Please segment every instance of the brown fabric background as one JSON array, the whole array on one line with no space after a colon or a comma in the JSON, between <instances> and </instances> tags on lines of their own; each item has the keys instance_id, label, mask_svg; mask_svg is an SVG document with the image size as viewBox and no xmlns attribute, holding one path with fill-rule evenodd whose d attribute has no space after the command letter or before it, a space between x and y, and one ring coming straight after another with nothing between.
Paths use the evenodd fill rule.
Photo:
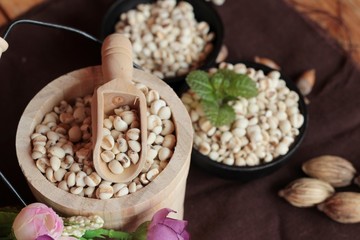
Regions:
<instances>
[{"instance_id":1,"label":"brown fabric background","mask_svg":"<svg viewBox=\"0 0 360 240\"><path fill-rule=\"evenodd\" d=\"M192 164L189 175L185 203L185 217L189 222L189 229L194 240L222 239L283 239L358 239L360 234L359 224L345 225L333 222L322 213L313 208L302 209L293 207L277 196L277 192L289 182L304 175L300 170L301 163L312 157L324 154L337 154L350 160L360 170L360 126L360 73L348 56L330 39L283 2L277 1L255 0L251 1L227 0L223 7L217 7L225 26L225 43L229 49L229 61L250 60L256 55L272 58L281 65L284 73L294 79L303 71L310 68L315 68L317 72L317 82L310 97L309 114L309 125L304 142L289 162L279 170L269 176L246 183L224 180L211 176ZM100 64L99 46L74 34L56 30L24 25L15 28L8 38L11 47L3 55L0 61L0 135L1 160L0 168L24 198L29 202L34 201L19 167L17 163L14 144L17 124L22 112L29 101L46 83L63 74L82 67ZM67 25L78 28L95 35L99 36L102 18L107 9L113 1L61 0L63 1L49 1L28 13L23 17ZM4 185L0 184L0 206L19 204ZM349 190L360 192L356 186L338 191Z\"/></svg>"}]
</instances>

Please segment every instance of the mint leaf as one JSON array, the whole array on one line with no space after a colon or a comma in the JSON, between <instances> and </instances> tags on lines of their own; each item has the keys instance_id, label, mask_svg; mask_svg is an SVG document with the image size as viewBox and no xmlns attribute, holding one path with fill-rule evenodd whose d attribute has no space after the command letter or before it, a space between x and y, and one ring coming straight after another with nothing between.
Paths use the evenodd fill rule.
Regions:
<instances>
[{"instance_id":1,"label":"mint leaf","mask_svg":"<svg viewBox=\"0 0 360 240\"><path fill-rule=\"evenodd\" d=\"M205 72L200 70L196 70L187 75L186 80L187 83L194 92L202 99L206 101L211 101L215 102L216 101L216 97L214 93L214 90L209 80L208 74Z\"/></svg>"},{"instance_id":2,"label":"mint leaf","mask_svg":"<svg viewBox=\"0 0 360 240\"><path fill-rule=\"evenodd\" d=\"M258 91L256 87L256 83L249 77L247 75L237 74L232 74L231 77L230 83L228 87L225 90L226 93L231 96L234 97L240 96L246 98L250 98L255 97L258 93Z\"/></svg>"},{"instance_id":3,"label":"mint leaf","mask_svg":"<svg viewBox=\"0 0 360 240\"><path fill-rule=\"evenodd\" d=\"M222 104L220 105L213 102L203 101L201 103L205 114L207 118L213 125L217 127L230 124L234 121L236 116L235 113L234 109L230 106L226 104Z\"/></svg>"},{"instance_id":4,"label":"mint leaf","mask_svg":"<svg viewBox=\"0 0 360 240\"><path fill-rule=\"evenodd\" d=\"M235 100L239 97L250 98L256 96L258 92L256 87L256 83L249 77L246 75L236 73L232 70L226 69L219 69L217 72L210 76L206 72L198 70L197 71L193 71L186 77L186 81L190 87L201 99L201 104L205 114L209 121L215 126L229 125L233 121L235 120L236 114L232 107L228 105L229 101Z\"/></svg>"}]
</instances>

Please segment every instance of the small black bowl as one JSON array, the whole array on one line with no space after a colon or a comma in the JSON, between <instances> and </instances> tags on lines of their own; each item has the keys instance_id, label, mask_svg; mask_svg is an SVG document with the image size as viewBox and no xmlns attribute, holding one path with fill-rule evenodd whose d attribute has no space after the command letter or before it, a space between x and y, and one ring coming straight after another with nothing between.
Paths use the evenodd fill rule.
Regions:
<instances>
[{"instance_id":1,"label":"small black bowl","mask_svg":"<svg viewBox=\"0 0 360 240\"><path fill-rule=\"evenodd\" d=\"M211 5L202 0L184 0L192 5L194 10L195 17L197 21L204 21L208 23L210 27L210 31L215 33L215 37L213 41L213 50L209 53L207 57L199 69L206 69L211 67L216 64L216 59L221 49L223 41L224 33L224 29L222 21L220 17L216 11ZM111 6L105 15L103 20L102 27L102 32L101 34L103 38L112 33L114 33L115 25L119 20L120 14L128 11L135 8L138 4L145 3L150 3L157 2L154 0L118 0ZM164 81L170 84L179 82L185 79L186 75L164 78Z\"/></svg>"},{"instance_id":2,"label":"small black bowl","mask_svg":"<svg viewBox=\"0 0 360 240\"><path fill-rule=\"evenodd\" d=\"M289 151L284 155L278 157L274 159L270 162L262 164L255 166L231 166L217 162L212 160L208 157L202 154L193 147L192 154L192 161L196 164L201 168L212 174L222 178L227 179L243 181L248 181L265 176L273 172L279 168L289 160L294 153L299 147L304 137L308 122L308 117L307 108L303 97L296 86L292 80L281 74L281 78L286 82L286 86L291 90L295 91L299 96L299 109L301 113L304 117L304 122L302 126L299 130L299 134L296 138L294 142L290 146ZM262 70L266 74L274 70L264 65L256 63L240 61L235 63L244 63L248 67L253 68L257 70ZM185 83L178 92L180 96L189 89L188 85Z\"/></svg>"}]
</instances>

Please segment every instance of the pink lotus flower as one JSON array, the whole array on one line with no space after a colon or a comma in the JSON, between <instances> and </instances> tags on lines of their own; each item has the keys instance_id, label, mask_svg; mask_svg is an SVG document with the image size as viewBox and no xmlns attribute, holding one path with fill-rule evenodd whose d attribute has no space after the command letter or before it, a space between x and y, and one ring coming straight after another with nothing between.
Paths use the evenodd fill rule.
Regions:
<instances>
[{"instance_id":1,"label":"pink lotus flower","mask_svg":"<svg viewBox=\"0 0 360 240\"><path fill-rule=\"evenodd\" d=\"M166 217L171 212L176 212L172 210L167 208L165 208L160 210L154 215L148 228L147 236L147 240L189 240L190 236L186 229L187 221L179 220Z\"/></svg>"},{"instance_id":2,"label":"pink lotus flower","mask_svg":"<svg viewBox=\"0 0 360 240\"><path fill-rule=\"evenodd\" d=\"M52 209L41 203L33 203L22 209L15 219L12 226L16 238L20 240L48 239L59 239L62 233L63 229L63 221Z\"/></svg>"}]
</instances>

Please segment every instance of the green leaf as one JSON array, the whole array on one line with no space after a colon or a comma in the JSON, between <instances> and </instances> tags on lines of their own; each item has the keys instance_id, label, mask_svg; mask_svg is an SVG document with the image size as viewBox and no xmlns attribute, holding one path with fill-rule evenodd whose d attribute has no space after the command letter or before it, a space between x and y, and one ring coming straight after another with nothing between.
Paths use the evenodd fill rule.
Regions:
<instances>
[{"instance_id":1,"label":"green leaf","mask_svg":"<svg viewBox=\"0 0 360 240\"><path fill-rule=\"evenodd\" d=\"M209 80L208 74L205 72L200 70L196 70L191 72L187 75L186 80L187 83L194 92L202 99L206 101L216 101L216 96L215 98L214 90Z\"/></svg>"},{"instance_id":2,"label":"green leaf","mask_svg":"<svg viewBox=\"0 0 360 240\"><path fill-rule=\"evenodd\" d=\"M11 211L7 211L1 210L0 213L0 238L8 239L12 239L8 237L11 235L12 229L12 225L18 213L18 212Z\"/></svg>"},{"instance_id":3,"label":"green leaf","mask_svg":"<svg viewBox=\"0 0 360 240\"><path fill-rule=\"evenodd\" d=\"M202 101L202 106L205 114L207 118L213 125L217 127L230 124L234 121L236 116L235 113L234 109L230 106L226 104L215 104L214 102Z\"/></svg>"},{"instance_id":4,"label":"green leaf","mask_svg":"<svg viewBox=\"0 0 360 240\"><path fill-rule=\"evenodd\" d=\"M82 235L82 239L86 239L103 238L107 237L116 239L121 240L132 240L132 237L130 233L119 231L114 230L110 229L111 230L105 229L97 229L93 230L87 230L83 236Z\"/></svg>"},{"instance_id":5,"label":"green leaf","mask_svg":"<svg viewBox=\"0 0 360 240\"><path fill-rule=\"evenodd\" d=\"M255 97L259 93L257 89L256 84L251 78L246 75L240 74L235 74L231 76L230 85L225 90L227 94L233 97L242 96L240 97L249 98Z\"/></svg>"},{"instance_id":6,"label":"green leaf","mask_svg":"<svg viewBox=\"0 0 360 240\"><path fill-rule=\"evenodd\" d=\"M149 221L147 221L143 223L136 229L136 231L131 234L133 238L131 239L134 240L146 240L147 238L147 234L148 228L151 222Z\"/></svg>"}]
</instances>

